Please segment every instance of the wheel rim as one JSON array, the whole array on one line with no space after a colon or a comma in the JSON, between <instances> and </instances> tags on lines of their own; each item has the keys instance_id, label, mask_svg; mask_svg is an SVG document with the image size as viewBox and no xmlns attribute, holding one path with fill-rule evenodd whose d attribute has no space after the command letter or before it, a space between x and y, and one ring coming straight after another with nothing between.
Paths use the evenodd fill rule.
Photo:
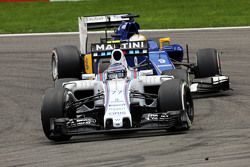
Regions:
<instances>
[{"instance_id":1,"label":"wheel rim","mask_svg":"<svg viewBox=\"0 0 250 167\"><path fill-rule=\"evenodd\" d=\"M58 59L57 55L55 51L53 51L52 58L52 76L53 80L59 79L58 78Z\"/></svg>"},{"instance_id":2,"label":"wheel rim","mask_svg":"<svg viewBox=\"0 0 250 167\"><path fill-rule=\"evenodd\" d=\"M185 104L187 115L188 116L190 121L191 121L191 124L193 122L194 114L194 110L193 105L192 98L190 94L187 94L186 97L186 104Z\"/></svg>"}]
</instances>

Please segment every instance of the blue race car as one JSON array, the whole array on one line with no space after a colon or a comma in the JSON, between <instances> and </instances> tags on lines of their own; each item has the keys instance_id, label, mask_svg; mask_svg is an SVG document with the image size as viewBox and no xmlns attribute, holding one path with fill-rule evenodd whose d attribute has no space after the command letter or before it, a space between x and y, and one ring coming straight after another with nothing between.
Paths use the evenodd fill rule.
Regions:
<instances>
[{"instance_id":1,"label":"blue race car","mask_svg":"<svg viewBox=\"0 0 250 167\"><path fill-rule=\"evenodd\" d=\"M52 55L52 75L54 80L56 81L61 78L76 78L81 79L83 74L97 74L102 72L107 69L110 63L110 59L112 50L119 48L124 42L131 41L137 42L142 41L147 41L148 45L144 50L149 53L145 56L143 56L136 54L126 53L127 48L123 48L126 56L127 62L130 68L136 68L138 71L148 69L153 69L153 75L170 75L185 80L190 86L191 92L195 93L206 92L216 92L230 89L229 78L228 76L222 75L221 69L220 56L216 49L212 48L199 49L197 52L197 63L190 63L189 59L188 46L186 46L186 55L187 57L184 62L184 50L182 46L178 44L171 44L170 38L166 37L161 38L157 41L147 38L139 32L140 26L134 19L139 15L127 14L119 14L117 15L91 16L87 17L79 17L80 47L80 51L74 46L62 46L54 49ZM91 50L87 51L88 30L91 29L105 29L105 38L101 38L99 42L91 44ZM112 27L116 28L111 37L108 37L107 29ZM96 51L94 47L98 47L98 53L102 55L97 59L93 58ZM142 51L142 49L138 49L138 51Z\"/></svg>"}]
</instances>

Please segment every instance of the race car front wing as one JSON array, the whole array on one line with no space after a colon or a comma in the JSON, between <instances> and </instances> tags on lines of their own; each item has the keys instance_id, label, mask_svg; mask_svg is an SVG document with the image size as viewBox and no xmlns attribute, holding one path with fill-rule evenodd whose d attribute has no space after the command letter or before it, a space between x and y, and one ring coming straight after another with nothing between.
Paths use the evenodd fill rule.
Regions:
<instances>
[{"instance_id":1,"label":"race car front wing","mask_svg":"<svg viewBox=\"0 0 250 167\"><path fill-rule=\"evenodd\" d=\"M73 118L75 119L63 118L51 119L50 124L51 135L53 136L62 135L60 134L73 136L80 135L101 134L118 132L129 131L140 131L161 130L166 130L176 126L180 118L181 113L183 113L183 111L169 111L165 113L149 113L143 114L141 121L139 126L137 126L130 128L124 128L104 129L103 126L96 124L96 120L92 118Z\"/></svg>"},{"instance_id":2,"label":"race car front wing","mask_svg":"<svg viewBox=\"0 0 250 167\"><path fill-rule=\"evenodd\" d=\"M205 78L195 78L192 82L190 89L192 93L203 93L216 92L230 90L230 85L229 78L228 76L220 75L222 76L217 76Z\"/></svg>"}]
</instances>

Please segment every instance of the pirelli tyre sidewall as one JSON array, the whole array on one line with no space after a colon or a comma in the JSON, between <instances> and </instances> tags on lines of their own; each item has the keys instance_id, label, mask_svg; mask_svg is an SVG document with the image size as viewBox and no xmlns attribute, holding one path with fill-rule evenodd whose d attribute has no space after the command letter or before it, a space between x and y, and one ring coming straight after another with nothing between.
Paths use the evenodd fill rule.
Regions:
<instances>
[{"instance_id":1,"label":"pirelli tyre sidewall","mask_svg":"<svg viewBox=\"0 0 250 167\"><path fill-rule=\"evenodd\" d=\"M66 96L66 89L62 88L51 88L47 90L46 90L42 105L41 112L41 118L43 130L46 137L51 140L58 141L66 141L70 139L72 137L60 134L52 135L52 133L50 129L50 123L51 119L56 118L61 118L65 116L64 109L65 102Z\"/></svg>"},{"instance_id":2,"label":"pirelli tyre sidewall","mask_svg":"<svg viewBox=\"0 0 250 167\"><path fill-rule=\"evenodd\" d=\"M54 48L54 50L52 52L52 59L51 63L52 69L52 76L53 80L59 79L62 78L79 78L81 77L81 73L83 70L83 61L81 57L80 51L74 46L69 46L71 45L67 46L61 46Z\"/></svg>"},{"instance_id":3,"label":"pirelli tyre sidewall","mask_svg":"<svg viewBox=\"0 0 250 167\"><path fill-rule=\"evenodd\" d=\"M177 122L177 126L181 126L181 130L188 130L190 127L192 123L194 118L194 114L193 101L191 95L190 90L187 84L184 80L178 79L174 79L172 80L168 80L162 83L162 84L159 89L158 96L157 106L159 112L176 111L183 111L183 112L180 116L180 122Z\"/></svg>"},{"instance_id":4,"label":"pirelli tyre sidewall","mask_svg":"<svg viewBox=\"0 0 250 167\"><path fill-rule=\"evenodd\" d=\"M196 78L204 78L213 76L218 75L221 73L220 60L219 55L216 49L212 48L204 48L206 49L202 49L198 50L197 55L197 69L195 75Z\"/></svg>"}]
</instances>

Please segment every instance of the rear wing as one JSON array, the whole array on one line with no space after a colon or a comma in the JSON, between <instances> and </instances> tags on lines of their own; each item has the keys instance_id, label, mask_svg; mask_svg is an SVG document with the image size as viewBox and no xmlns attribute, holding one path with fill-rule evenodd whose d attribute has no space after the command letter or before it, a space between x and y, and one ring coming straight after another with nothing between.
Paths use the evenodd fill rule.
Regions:
<instances>
[{"instance_id":1,"label":"rear wing","mask_svg":"<svg viewBox=\"0 0 250 167\"><path fill-rule=\"evenodd\" d=\"M95 29L106 28L115 27L119 26L122 21L128 21L130 20L129 16L131 15L129 14L117 14L115 15L109 15L97 16L93 16L79 17L80 20L85 22L87 25L87 29Z\"/></svg>"},{"instance_id":2,"label":"rear wing","mask_svg":"<svg viewBox=\"0 0 250 167\"><path fill-rule=\"evenodd\" d=\"M99 43L91 44L91 47L92 59L108 58L111 57L111 54L114 49L121 49L123 52L125 56L147 56L148 54L148 41L122 41L119 43Z\"/></svg>"},{"instance_id":3,"label":"rear wing","mask_svg":"<svg viewBox=\"0 0 250 167\"><path fill-rule=\"evenodd\" d=\"M118 27L121 23L123 21L129 21L133 19L133 15L129 14L116 14L114 15L110 15L96 16L78 17L79 28L80 38L80 50L82 54L86 54L87 48L87 41L88 35L87 33L89 29L98 29L107 28Z\"/></svg>"}]
</instances>

